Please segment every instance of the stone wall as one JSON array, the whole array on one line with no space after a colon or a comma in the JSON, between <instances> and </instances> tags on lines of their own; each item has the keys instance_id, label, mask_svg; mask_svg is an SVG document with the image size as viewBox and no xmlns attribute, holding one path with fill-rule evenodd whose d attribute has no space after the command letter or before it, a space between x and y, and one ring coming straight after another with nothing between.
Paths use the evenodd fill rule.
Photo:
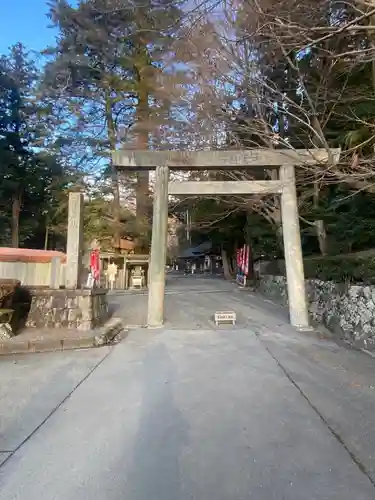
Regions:
<instances>
[{"instance_id":1,"label":"stone wall","mask_svg":"<svg viewBox=\"0 0 375 500\"><path fill-rule=\"evenodd\" d=\"M26 327L45 328L63 328L83 330L89 330L101 326L108 318L107 290L102 289L54 290L43 288L33 288L29 290L31 294L31 305L27 320Z\"/></svg>"},{"instance_id":2,"label":"stone wall","mask_svg":"<svg viewBox=\"0 0 375 500\"><path fill-rule=\"evenodd\" d=\"M364 286L339 284L332 282L325 282L318 280L306 280L306 293L308 301L310 315L313 320L323 324L333 332L339 335L354 346L375 350L375 286ZM260 280L259 289L262 294L283 305L288 305L286 282L285 276L263 275Z\"/></svg>"}]
</instances>

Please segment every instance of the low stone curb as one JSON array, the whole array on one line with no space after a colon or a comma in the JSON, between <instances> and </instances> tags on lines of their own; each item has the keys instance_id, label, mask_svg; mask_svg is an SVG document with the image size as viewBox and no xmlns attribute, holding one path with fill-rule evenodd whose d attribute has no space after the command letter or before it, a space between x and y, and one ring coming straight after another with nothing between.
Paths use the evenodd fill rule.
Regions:
<instances>
[{"instance_id":1,"label":"low stone curb","mask_svg":"<svg viewBox=\"0 0 375 500\"><path fill-rule=\"evenodd\" d=\"M94 335L87 337L64 338L27 340L13 340L12 342L0 341L0 356L5 355L48 352L55 351L61 351L77 349L82 349L98 347L115 344L127 336L128 331L123 325L123 321L118 318L112 318L102 327L96 331Z\"/></svg>"}]
</instances>

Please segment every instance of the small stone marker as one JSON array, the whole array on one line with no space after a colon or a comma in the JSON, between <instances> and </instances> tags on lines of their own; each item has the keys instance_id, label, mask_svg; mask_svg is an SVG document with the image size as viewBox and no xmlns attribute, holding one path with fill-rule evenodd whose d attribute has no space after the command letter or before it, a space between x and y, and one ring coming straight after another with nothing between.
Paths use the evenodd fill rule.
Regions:
<instances>
[{"instance_id":1,"label":"small stone marker","mask_svg":"<svg viewBox=\"0 0 375 500\"><path fill-rule=\"evenodd\" d=\"M215 313L214 318L216 326L218 326L220 322L221 323L232 323L233 327L236 323L236 313L233 311L218 311L216 312Z\"/></svg>"}]
</instances>

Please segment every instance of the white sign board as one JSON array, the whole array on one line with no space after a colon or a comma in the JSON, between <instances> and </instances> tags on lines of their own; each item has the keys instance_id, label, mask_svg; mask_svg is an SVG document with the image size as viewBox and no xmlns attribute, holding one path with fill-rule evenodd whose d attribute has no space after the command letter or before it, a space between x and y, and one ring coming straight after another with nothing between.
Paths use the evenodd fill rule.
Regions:
<instances>
[{"instance_id":1,"label":"white sign board","mask_svg":"<svg viewBox=\"0 0 375 500\"><path fill-rule=\"evenodd\" d=\"M214 320L217 327L220 323L232 323L234 326L236 322L236 313L233 311L217 311L214 316Z\"/></svg>"}]
</instances>

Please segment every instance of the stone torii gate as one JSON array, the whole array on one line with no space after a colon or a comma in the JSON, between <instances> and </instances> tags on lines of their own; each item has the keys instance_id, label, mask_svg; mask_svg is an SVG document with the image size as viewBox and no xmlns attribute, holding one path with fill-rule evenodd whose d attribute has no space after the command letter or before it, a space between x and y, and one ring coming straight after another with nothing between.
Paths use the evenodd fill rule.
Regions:
<instances>
[{"instance_id":1,"label":"stone torii gate","mask_svg":"<svg viewBox=\"0 0 375 500\"><path fill-rule=\"evenodd\" d=\"M181 195L185 196L275 194L281 195L281 207L290 319L291 324L298 329L309 329L309 322L305 291L304 274L295 179L295 165L312 165L323 162L338 162L340 150L328 151L324 149L304 150L278 150L254 149L238 151L139 151L120 150L113 152L112 159L118 170L128 171L155 170L155 179L151 253L149 283L148 316L148 328L162 327L164 320L165 271L167 241L168 207L168 195ZM266 169L279 168L278 180L230 181L169 181L169 170L227 170L232 169L241 170L252 169L256 167Z\"/></svg>"}]
</instances>

